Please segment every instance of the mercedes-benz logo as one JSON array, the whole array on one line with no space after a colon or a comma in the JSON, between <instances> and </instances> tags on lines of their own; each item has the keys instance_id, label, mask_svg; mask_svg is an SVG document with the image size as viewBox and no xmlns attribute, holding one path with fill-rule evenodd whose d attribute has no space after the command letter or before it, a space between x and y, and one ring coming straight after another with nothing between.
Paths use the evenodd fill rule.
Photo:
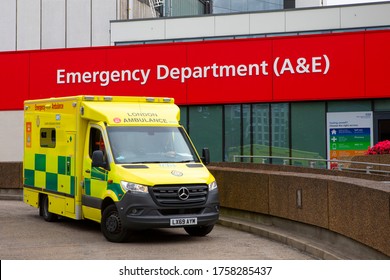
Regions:
<instances>
[{"instance_id":1,"label":"mercedes-benz logo","mask_svg":"<svg viewBox=\"0 0 390 280\"><path fill-rule=\"evenodd\" d=\"M178 191L178 195L179 199L183 200L183 201L188 199L190 195L190 194L189 190L185 187L181 187Z\"/></svg>"}]
</instances>

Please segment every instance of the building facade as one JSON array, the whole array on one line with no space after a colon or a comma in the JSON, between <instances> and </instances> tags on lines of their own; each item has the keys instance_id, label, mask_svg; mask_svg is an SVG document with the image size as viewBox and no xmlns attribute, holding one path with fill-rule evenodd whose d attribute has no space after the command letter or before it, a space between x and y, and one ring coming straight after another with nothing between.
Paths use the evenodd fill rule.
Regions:
<instances>
[{"instance_id":1,"label":"building facade","mask_svg":"<svg viewBox=\"0 0 390 280\"><path fill-rule=\"evenodd\" d=\"M39 22L39 42L33 47L20 47L23 41L16 40L10 49L5 46L0 56L1 65L0 80L4 88L0 116L2 120L1 129L6 132L1 136L3 161L20 161L22 157L23 137L23 99L82 94L173 96L182 109L182 122L189 132L197 148L210 147L213 161L233 161L234 156L256 156L244 161L261 161L257 156L265 156L324 159L362 153L369 145L388 138L390 117L390 89L386 82L386 68L390 61L388 50L390 46L389 26L390 3L384 3L243 13L133 20L125 20L128 15L122 17L120 1L111 1L112 15L105 28L107 35L99 37L94 25L93 15L87 25L88 42L77 44L70 43L76 35L70 19L66 16L63 39L46 44L46 37L56 30L47 31L44 11ZM25 40L19 23L14 36L33 44L35 36ZM67 16L72 15L70 5L77 3L69 0L66 3ZM304 160L291 160L294 165L306 165ZM85 13L91 15L91 4ZM342 135L328 135L334 131ZM278 157L272 162L283 162Z\"/></svg>"}]
</instances>

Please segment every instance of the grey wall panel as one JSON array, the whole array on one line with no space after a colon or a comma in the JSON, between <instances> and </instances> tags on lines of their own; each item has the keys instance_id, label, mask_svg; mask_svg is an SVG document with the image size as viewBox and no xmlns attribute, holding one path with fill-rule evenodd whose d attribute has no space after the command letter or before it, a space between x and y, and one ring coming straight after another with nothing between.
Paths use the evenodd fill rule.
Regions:
<instances>
[{"instance_id":1,"label":"grey wall panel","mask_svg":"<svg viewBox=\"0 0 390 280\"><path fill-rule=\"evenodd\" d=\"M295 8L299 8L314 7L323 6L324 4L323 5L324 0L295 0Z\"/></svg>"},{"instance_id":2,"label":"grey wall panel","mask_svg":"<svg viewBox=\"0 0 390 280\"><path fill-rule=\"evenodd\" d=\"M66 0L42 0L42 46L41 44L42 49L55 48L63 48L66 46L65 41L65 4Z\"/></svg>"},{"instance_id":3,"label":"grey wall panel","mask_svg":"<svg viewBox=\"0 0 390 280\"><path fill-rule=\"evenodd\" d=\"M380 4L378 5L356 6L346 7L342 8L341 13L341 28L347 28L365 26L371 26L390 25L390 4Z\"/></svg>"},{"instance_id":4,"label":"grey wall panel","mask_svg":"<svg viewBox=\"0 0 390 280\"><path fill-rule=\"evenodd\" d=\"M17 49L19 50L40 49L41 45L41 0L17 0L17 14L18 12L17 21Z\"/></svg>"},{"instance_id":5,"label":"grey wall panel","mask_svg":"<svg viewBox=\"0 0 390 280\"><path fill-rule=\"evenodd\" d=\"M83 47L91 45L91 5L92 7L91 0L67 0L67 26L66 47Z\"/></svg>"},{"instance_id":6,"label":"grey wall panel","mask_svg":"<svg viewBox=\"0 0 390 280\"><path fill-rule=\"evenodd\" d=\"M194 18L183 19L179 18L166 21L166 38L191 38L207 36L214 36L214 25L215 17L192 17Z\"/></svg>"},{"instance_id":7,"label":"grey wall panel","mask_svg":"<svg viewBox=\"0 0 390 280\"><path fill-rule=\"evenodd\" d=\"M250 14L250 34L275 33L284 32L285 32L285 13L286 12L282 11L281 12L267 13L258 13Z\"/></svg>"},{"instance_id":8,"label":"grey wall panel","mask_svg":"<svg viewBox=\"0 0 390 280\"><path fill-rule=\"evenodd\" d=\"M228 36L233 34L238 35L245 34L249 34L249 14L243 14L237 15L239 14L235 15L231 15L225 16L226 15L216 16L215 19L215 36Z\"/></svg>"},{"instance_id":9,"label":"grey wall panel","mask_svg":"<svg viewBox=\"0 0 390 280\"><path fill-rule=\"evenodd\" d=\"M113 45L117 42L137 41L146 40L160 40L165 39L165 20L143 20L141 21L115 22L111 22L111 44Z\"/></svg>"},{"instance_id":10,"label":"grey wall panel","mask_svg":"<svg viewBox=\"0 0 390 280\"><path fill-rule=\"evenodd\" d=\"M308 9L291 11L286 13L286 32L299 31L321 30L326 29L335 29L340 28L340 8L331 8L329 9Z\"/></svg>"},{"instance_id":11,"label":"grey wall panel","mask_svg":"<svg viewBox=\"0 0 390 280\"><path fill-rule=\"evenodd\" d=\"M24 127L23 123L25 118L23 117L24 111L0 111L0 130L6 133L0 133L0 152L1 156L0 161L4 162L11 161L9 162L19 161L23 161L23 155ZM5 0L0 0L1 1Z\"/></svg>"},{"instance_id":12,"label":"grey wall panel","mask_svg":"<svg viewBox=\"0 0 390 280\"><path fill-rule=\"evenodd\" d=\"M0 51L8 51L17 49L16 48L16 0L0 0Z\"/></svg>"},{"instance_id":13,"label":"grey wall panel","mask_svg":"<svg viewBox=\"0 0 390 280\"><path fill-rule=\"evenodd\" d=\"M110 45L110 20L115 20L117 12L117 0L93 0L92 3L92 45L95 46Z\"/></svg>"}]
</instances>

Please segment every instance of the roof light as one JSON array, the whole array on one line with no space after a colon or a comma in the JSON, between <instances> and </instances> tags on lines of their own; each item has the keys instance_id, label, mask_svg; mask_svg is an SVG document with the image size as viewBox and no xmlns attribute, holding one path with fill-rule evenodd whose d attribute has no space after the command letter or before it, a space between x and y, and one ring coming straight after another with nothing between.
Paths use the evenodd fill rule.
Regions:
<instances>
[{"instance_id":1,"label":"roof light","mask_svg":"<svg viewBox=\"0 0 390 280\"><path fill-rule=\"evenodd\" d=\"M155 98L151 97L147 97L146 100L148 102L154 102L155 100Z\"/></svg>"},{"instance_id":2,"label":"roof light","mask_svg":"<svg viewBox=\"0 0 390 280\"><path fill-rule=\"evenodd\" d=\"M94 96L84 96L84 100L91 101L95 100L94 99Z\"/></svg>"},{"instance_id":3,"label":"roof light","mask_svg":"<svg viewBox=\"0 0 390 280\"><path fill-rule=\"evenodd\" d=\"M104 101L112 101L113 99L113 97L111 96L104 96Z\"/></svg>"},{"instance_id":4,"label":"roof light","mask_svg":"<svg viewBox=\"0 0 390 280\"><path fill-rule=\"evenodd\" d=\"M163 102L170 103L171 102L171 98L163 98Z\"/></svg>"}]
</instances>

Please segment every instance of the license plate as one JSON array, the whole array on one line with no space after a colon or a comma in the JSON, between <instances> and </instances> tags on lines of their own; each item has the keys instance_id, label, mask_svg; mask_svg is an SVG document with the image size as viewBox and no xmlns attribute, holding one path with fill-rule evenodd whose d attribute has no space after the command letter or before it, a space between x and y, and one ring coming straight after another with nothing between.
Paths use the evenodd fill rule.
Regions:
<instances>
[{"instance_id":1,"label":"license plate","mask_svg":"<svg viewBox=\"0 0 390 280\"><path fill-rule=\"evenodd\" d=\"M197 225L197 218L177 218L175 219L170 219L170 226L178 226L193 225Z\"/></svg>"}]
</instances>

